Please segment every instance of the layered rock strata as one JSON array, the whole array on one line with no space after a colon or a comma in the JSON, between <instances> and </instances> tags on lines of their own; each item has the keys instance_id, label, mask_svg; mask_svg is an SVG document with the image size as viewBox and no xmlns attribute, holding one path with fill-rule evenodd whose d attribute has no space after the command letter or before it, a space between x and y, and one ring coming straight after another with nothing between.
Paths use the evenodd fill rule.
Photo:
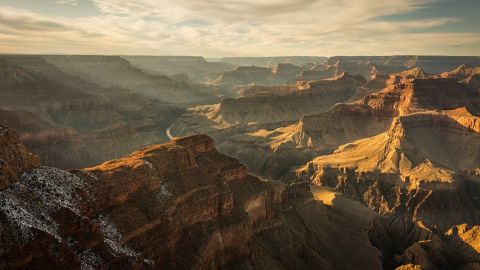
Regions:
<instances>
[{"instance_id":1,"label":"layered rock strata","mask_svg":"<svg viewBox=\"0 0 480 270\"><path fill-rule=\"evenodd\" d=\"M369 242L362 223L355 216L328 208L314 200L307 184L288 185L261 180L249 174L244 166L235 159L222 155L215 150L211 139L205 136L184 137L165 144L151 146L125 157L90 168L68 172L49 167L40 167L22 175L21 179L0 192L0 236L4 244L0 250L0 267L11 269L40 269L46 267L53 269L274 269L297 268L346 269L381 269L379 253Z\"/></svg>"}]
</instances>

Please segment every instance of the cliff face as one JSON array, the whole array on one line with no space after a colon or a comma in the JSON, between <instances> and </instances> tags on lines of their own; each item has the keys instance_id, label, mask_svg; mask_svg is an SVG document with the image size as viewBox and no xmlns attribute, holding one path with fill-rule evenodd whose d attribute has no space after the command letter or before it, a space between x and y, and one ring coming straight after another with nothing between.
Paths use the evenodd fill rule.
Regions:
<instances>
[{"instance_id":1,"label":"cliff face","mask_svg":"<svg viewBox=\"0 0 480 270\"><path fill-rule=\"evenodd\" d=\"M441 77L448 78L456 78L460 80L463 80L475 74L480 74L480 66L474 66L467 64L462 64L456 68L451 71L440 74Z\"/></svg>"},{"instance_id":2,"label":"cliff face","mask_svg":"<svg viewBox=\"0 0 480 270\"><path fill-rule=\"evenodd\" d=\"M476 130L476 122L480 119L470 114L465 113L461 119L455 119L456 113L448 111L443 112L431 112L417 113L395 118L387 132L371 137L360 140L341 146L331 155L317 157L310 166L314 164L321 164L327 166L344 166L365 172L376 171L387 173L396 174L405 179L408 178L408 185L415 187L427 185L431 182L445 183L445 187L450 185L454 171L472 171L480 166L480 159L478 155L479 147L477 142L479 134ZM443 145L442 149L438 151L438 145ZM457 153L457 149L464 149Z\"/></svg>"},{"instance_id":3,"label":"cliff face","mask_svg":"<svg viewBox=\"0 0 480 270\"><path fill-rule=\"evenodd\" d=\"M461 236L456 232L447 232L453 227L463 224L468 227L478 224L480 216L480 208L475 193L480 187L479 169L480 165L479 133L476 129L477 116L471 115L464 108L453 111L431 112L416 113L395 118L389 130L376 136L356 141L339 147L333 154L317 157L297 171L297 177L303 180L308 180L318 185L334 187L385 216L372 225L370 232L372 241L383 252L385 264L391 267L409 263L418 264L428 269L442 269L458 265L480 262L479 254L467 248L476 240L460 240ZM463 252L458 252L459 247Z\"/></svg>"},{"instance_id":4,"label":"cliff face","mask_svg":"<svg viewBox=\"0 0 480 270\"><path fill-rule=\"evenodd\" d=\"M253 122L262 123L286 121L296 120L304 115L326 110L333 104L346 100L355 92L356 88L364 83L364 79L346 76L332 81L316 81L297 84L297 91L285 94L260 96L221 100L219 110L226 122L233 123L248 123Z\"/></svg>"},{"instance_id":5,"label":"cliff face","mask_svg":"<svg viewBox=\"0 0 480 270\"><path fill-rule=\"evenodd\" d=\"M370 235L372 243L382 251L385 268L393 268L403 265L418 265L426 269L443 269L460 265L468 266L479 263L478 252L472 249L477 240L464 236L454 228L458 226L466 226L471 231L479 221L479 209L478 199L474 194L479 187L480 150L478 127L479 91L456 79L435 78L412 70L402 75L412 74L413 78L396 79L383 90L369 95L357 102L349 104L337 104L329 112L305 117L297 126L301 127L296 132L299 143L315 145L326 145L325 139L330 138L332 147L341 140L345 143L331 154L318 156L296 171L299 179L310 181L317 185L333 187L384 216L371 226Z\"/></svg>"},{"instance_id":6,"label":"cliff face","mask_svg":"<svg viewBox=\"0 0 480 270\"><path fill-rule=\"evenodd\" d=\"M403 115L422 110L437 109L453 109L461 107L465 107L474 112L478 111L479 107L479 97L478 92L473 90L458 82L458 79L430 78L425 79L413 79L408 82L389 85L383 90L379 92L370 94L358 102L359 105L365 105L372 108L372 110L376 111L385 115Z\"/></svg>"},{"instance_id":7,"label":"cliff face","mask_svg":"<svg viewBox=\"0 0 480 270\"><path fill-rule=\"evenodd\" d=\"M342 73L346 72L353 75L359 75L369 79L376 76L387 76L394 73L402 72L409 69L409 67L402 65L393 65L386 63L372 63L371 61L359 59L355 60L355 58L340 58L333 62L333 58L325 63L316 65L309 69L302 72L297 78L298 81L312 80L316 80L330 78L341 75Z\"/></svg>"},{"instance_id":8,"label":"cliff face","mask_svg":"<svg viewBox=\"0 0 480 270\"><path fill-rule=\"evenodd\" d=\"M337 70L336 66L329 66L325 64L319 64L317 65L316 65L310 69L304 71L297 76L297 81L306 81L319 80L331 78L335 77L337 74Z\"/></svg>"},{"instance_id":9,"label":"cliff face","mask_svg":"<svg viewBox=\"0 0 480 270\"><path fill-rule=\"evenodd\" d=\"M0 251L1 268L18 269L38 269L46 265L56 269L159 269L270 269L274 268L381 269L378 251L370 245L362 224L354 216L327 208L313 198L306 184L287 185L261 180L249 174L237 160L218 153L214 148L212 140L204 135L177 139L166 144L152 146L133 153L129 156L86 169L67 172L47 167L41 167L23 175L19 181L0 192L0 226L3 245Z\"/></svg>"},{"instance_id":10,"label":"cliff face","mask_svg":"<svg viewBox=\"0 0 480 270\"><path fill-rule=\"evenodd\" d=\"M53 269L88 269L105 267L105 259L111 267L116 268L138 266L143 263L134 260L130 249L123 248L118 244L119 236L118 231L100 215L94 221L89 215L93 209L86 202L93 199L88 192L89 184L83 179L65 171L49 167L40 167L38 161L29 157L23 145L19 144L16 136L8 134L2 140L7 140L7 148L0 152L0 159L7 160L10 167L17 171L18 180L0 190L0 226L2 246L0 250L0 269L40 269L46 267Z\"/></svg>"},{"instance_id":11,"label":"cliff face","mask_svg":"<svg viewBox=\"0 0 480 270\"><path fill-rule=\"evenodd\" d=\"M3 190L15 182L17 182L23 173L31 170L39 165L38 158L27 151L25 147L20 143L17 136L5 126L0 126L0 190Z\"/></svg>"},{"instance_id":12,"label":"cliff face","mask_svg":"<svg viewBox=\"0 0 480 270\"><path fill-rule=\"evenodd\" d=\"M293 84L295 81L297 76L302 73L305 69L304 67L287 63L280 63L271 68L251 66L242 66L232 71L223 72L214 82L218 84L237 85L244 85L251 84L267 86L278 85Z\"/></svg>"},{"instance_id":13,"label":"cliff face","mask_svg":"<svg viewBox=\"0 0 480 270\"><path fill-rule=\"evenodd\" d=\"M357 88L365 83L364 78L345 75L329 80L297 83L295 90L279 91L272 89L266 90L264 94L259 94L233 99L225 99L219 104L208 106L200 106L189 109L186 113L176 120L172 127L172 134L176 135L207 134L214 137L219 143L231 134L236 134L248 131L254 131L264 128L270 129L301 118L302 116L326 110L335 103L347 100L355 93Z\"/></svg>"},{"instance_id":14,"label":"cliff face","mask_svg":"<svg viewBox=\"0 0 480 270\"><path fill-rule=\"evenodd\" d=\"M340 145L359 139L376 135L387 130L394 116L432 109L449 109L461 107L465 107L474 112L480 108L478 102L479 94L454 79L431 78L420 69L412 69L406 71L376 78L357 88L353 96L358 96L359 92L367 92L365 96L353 103L337 103L324 112L309 114L307 113L295 123L274 129L259 130L229 137L225 142L220 145L219 149L230 155L238 157L258 174L276 178L280 177L288 171L293 166L302 164L307 160L318 155L330 153ZM318 85L320 89L329 89L322 84L332 83L331 79L318 82L298 83L298 85ZM382 85L386 85L385 89L368 94L368 92Z\"/></svg>"}]
</instances>

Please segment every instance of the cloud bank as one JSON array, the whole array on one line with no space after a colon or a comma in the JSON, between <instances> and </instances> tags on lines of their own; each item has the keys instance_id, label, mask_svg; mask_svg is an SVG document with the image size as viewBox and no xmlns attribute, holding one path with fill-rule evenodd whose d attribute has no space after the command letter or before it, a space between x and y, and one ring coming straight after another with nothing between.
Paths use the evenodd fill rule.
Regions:
<instances>
[{"instance_id":1,"label":"cloud bank","mask_svg":"<svg viewBox=\"0 0 480 270\"><path fill-rule=\"evenodd\" d=\"M476 33L445 31L441 27L460 22L462 18L448 17L420 18L405 20L388 20L389 16L405 14L419 10L435 4L436 0L262 0L180 0L176 1L158 0L91 0L100 13L94 15L70 18L57 14L52 15L25 9L12 8L7 5L0 7L0 50L4 52L33 53L112 54L191 55L202 55L210 57L231 56L280 55L351 55L394 54L479 54L480 35ZM63 0L54 2L72 8L80 8L79 1Z\"/></svg>"}]
</instances>

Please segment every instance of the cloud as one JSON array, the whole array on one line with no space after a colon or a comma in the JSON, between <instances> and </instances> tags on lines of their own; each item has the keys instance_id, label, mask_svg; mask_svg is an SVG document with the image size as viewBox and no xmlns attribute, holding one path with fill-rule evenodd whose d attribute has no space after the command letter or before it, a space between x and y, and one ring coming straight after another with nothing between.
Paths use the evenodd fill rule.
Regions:
<instances>
[{"instance_id":1,"label":"cloud","mask_svg":"<svg viewBox=\"0 0 480 270\"><path fill-rule=\"evenodd\" d=\"M61 34L74 33L78 36L88 37L87 38L100 36L97 33L91 32L85 28L71 23L71 21L65 18L54 18L40 15L36 13L24 10L5 7L1 7L0 10L0 32L8 32L12 34L21 36L38 35L40 36L52 34Z\"/></svg>"},{"instance_id":2,"label":"cloud","mask_svg":"<svg viewBox=\"0 0 480 270\"><path fill-rule=\"evenodd\" d=\"M41 52L48 50L76 53L129 54L176 54L203 55L213 57L227 55L316 55L406 53L420 54L425 53L449 53L456 49L452 45L475 43L479 40L479 33L414 33L418 30L425 32L434 27L440 27L459 22L459 18L450 17L394 21L382 19L391 15L408 13L435 4L435 0L262 0L206 0L202 1L194 0L173 1L167 0L91 0L102 14L95 16L72 18L45 16L29 11L0 7L0 32L6 40L0 43L0 50L14 49L14 41L19 50ZM20 40L35 40L35 46ZM62 0L65 4L76 1Z\"/></svg>"},{"instance_id":3,"label":"cloud","mask_svg":"<svg viewBox=\"0 0 480 270\"><path fill-rule=\"evenodd\" d=\"M75 6L78 5L78 1L76 0L58 0L54 3L62 5L71 5Z\"/></svg>"}]
</instances>

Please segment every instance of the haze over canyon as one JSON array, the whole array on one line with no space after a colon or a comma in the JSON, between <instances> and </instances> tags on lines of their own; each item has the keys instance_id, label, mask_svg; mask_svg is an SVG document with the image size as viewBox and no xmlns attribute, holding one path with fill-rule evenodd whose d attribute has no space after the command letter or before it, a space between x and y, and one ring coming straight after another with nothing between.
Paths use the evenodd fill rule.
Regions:
<instances>
[{"instance_id":1,"label":"haze over canyon","mask_svg":"<svg viewBox=\"0 0 480 270\"><path fill-rule=\"evenodd\" d=\"M77 0L18 1L0 0L0 269L246 269L480 270L480 56L480 4L473 0L438 0L352 1L308 0L225 1Z\"/></svg>"}]
</instances>

